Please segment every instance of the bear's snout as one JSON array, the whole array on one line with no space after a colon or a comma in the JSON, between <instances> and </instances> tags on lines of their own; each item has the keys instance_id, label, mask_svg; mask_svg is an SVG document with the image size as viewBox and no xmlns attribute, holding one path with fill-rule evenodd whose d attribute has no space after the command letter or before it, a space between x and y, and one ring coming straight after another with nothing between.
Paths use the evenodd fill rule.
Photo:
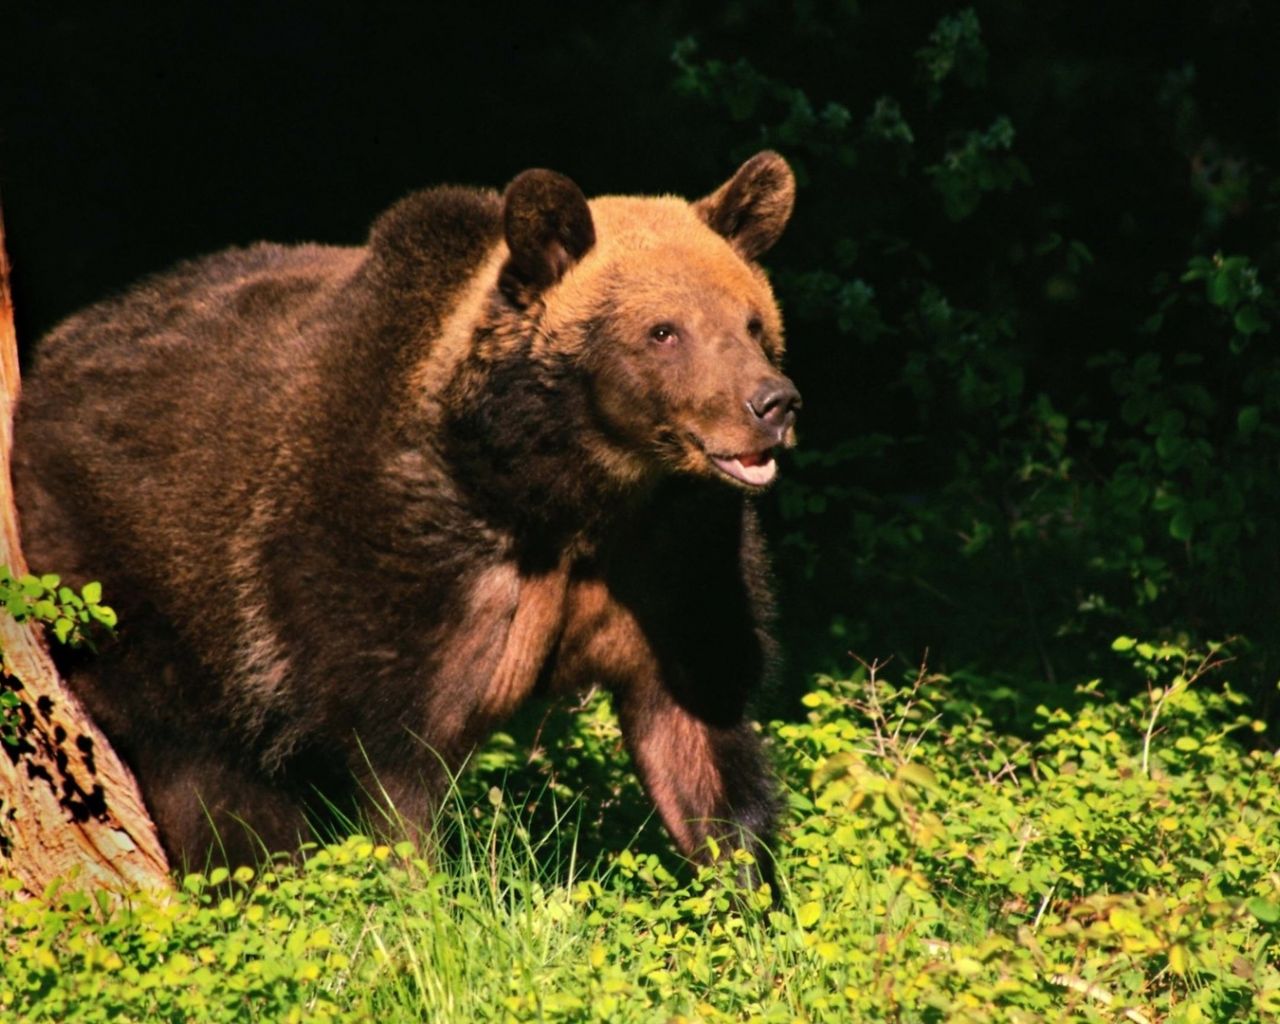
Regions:
<instances>
[{"instance_id":1,"label":"bear's snout","mask_svg":"<svg viewBox=\"0 0 1280 1024\"><path fill-rule=\"evenodd\" d=\"M795 385L786 377L776 376L761 382L746 403L754 418L764 427L773 431L781 444L794 425L797 412L801 405L801 397Z\"/></svg>"}]
</instances>

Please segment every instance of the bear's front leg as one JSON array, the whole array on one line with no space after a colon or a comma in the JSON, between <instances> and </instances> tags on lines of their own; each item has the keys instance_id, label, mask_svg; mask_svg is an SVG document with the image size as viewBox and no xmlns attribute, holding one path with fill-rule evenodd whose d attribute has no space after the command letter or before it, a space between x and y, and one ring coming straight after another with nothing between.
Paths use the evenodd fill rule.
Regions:
<instances>
[{"instance_id":1,"label":"bear's front leg","mask_svg":"<svg viewBox=\"0 0 1280 1024\"><path fill-rule=\"evenodd\" d=\"M751 509L738 497L693 481L670 481L618 536L599 564L580 564L569 580L564 631L557 649L553 686L571 689L602 682L613 693L623 732L640 776L666 827L685 856L705 861L711 856L707 840L749 851L756 857L755 880L774 881L771 844L778 812L776 785L760 739L747 717L748 698L764 683L774 658L767 626L771 617L764 551Z\"/></svg>"},{"instance_id":2,"label":"bear's front leg","mask_svg":"<svg viewBox=\"0 0 1280 1024\"><path fill-rule=\"evenodd\" d=\"M619 688L617 695L620 723L641 779L669 832L685 856L705 862L710 859L709 837L722 846L745 849L755 857L755 870L745 874L751 883L768 882L778 897L770 845L776 828L777 800L774 782L758 735L740 708L725 715L722 707L712 717L682 703L656 677Z\"/></svg>"}]
</instances>

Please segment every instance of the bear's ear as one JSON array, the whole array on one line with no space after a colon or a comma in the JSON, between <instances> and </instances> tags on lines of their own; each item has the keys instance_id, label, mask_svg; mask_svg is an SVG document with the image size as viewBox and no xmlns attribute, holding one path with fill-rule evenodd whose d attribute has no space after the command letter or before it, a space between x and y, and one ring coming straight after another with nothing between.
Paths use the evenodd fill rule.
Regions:
<instances>
[{"instance_id":1,"label":"bear's ear","mask_svg":"<svg viewBox=\"0 0 1280 1024\"><path fill-rule=\"evenodd\" d=\"M520 173L508 186L504 194L504 232L510 255L500 274L499 287L512 302L523 307L553 284L592 247L595 241L594 225L585 197L576 184L568 178L550 170L533 169Z\"/></svg>"},{"instance_id":2,"label":"bear's ear","mask_svg":"<svg viewBox=\"0 0 1280 1024\"><path fill-rule=\"evenodd\" d=\"M746 258L755 260L777 242L791 215L795 196L795 178L785 159L774 151L763 151L745 162L731 179L710 195L693 204L696 212L707 225L724 237Z\"/></svg>"}]
</instances>

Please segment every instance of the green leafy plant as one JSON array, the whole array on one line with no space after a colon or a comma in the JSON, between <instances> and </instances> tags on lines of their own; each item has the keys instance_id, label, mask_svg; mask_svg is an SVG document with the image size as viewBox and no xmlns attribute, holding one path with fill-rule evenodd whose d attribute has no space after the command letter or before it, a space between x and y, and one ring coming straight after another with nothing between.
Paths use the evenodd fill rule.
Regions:
<instances>
[{"instance_id":1,"label":"green leafy plant","mask_svg":"<svg viewBox=\"0 0 1280 1024\"><path fill-rule=\"evenodd\" d=\"M766 145L778 147L798 169L798 215L769 265L789 319L791 370L805 396L802 446L777 490L791 647L820 656L850 647L915 661L924 648L953 669L1020 679L1023 716L1062 681L1096 675L1109 638L1124 624L1154 637L1193 627L1201 637L1247 635L1237 654L1242 685L1268 703L1276 675L1277 521L1280 481L1272 464L1280 406L1280 357L1269 342L1278 311L1277 166L1216 123L1226 115L1201 99L1215 84L1187 62L1163 68L1158 91L1141 84L1148 70L1118 69L1103 48L1081 38L1066 59L1055 36L1072 32L1068 13L957 5L946 11L908 5L892 20L863 5L805 5L800 35L760 42L767 6L751 1L720 6L721 18L674 48L676 88L747 151ZM1158 244L1135 225L1162 225ZM1092 171L1105 166L1116 173L1104 183ZM875 594L850 608L850 594ZM1094 82L1109 82L1104 104Z\"/></svg>"},{"instance_id":2,"label":"green leafy plant","mask_svg":"<svg viewBox=\"0 0 1280 1024\"><path fill-rule=\"evenodd\" d=\"M1222 675L1230 666L1226 649L1124 638L1106 656L1115 681L1084 684L1072 709L1043 704L1029 738L1000 729L996 688L923 668L897 681L875 662L817 680L802 722L774 722L765 730L791 805L778 853L782 901L740 887L735 854L695 869L675 857L656 823L596 811L595 802L636 798L609 702L597 693L555 726L531 715L532 745L497 736L457 784L429 847L356 836L250 867L187 875L177 895L135 895L118 905L55 887L28 900L0 899L7 954L0 962L0 1013L22 1021L257 1020L743 1022L866 1019L1029 1023L1033 1021L1267 1021L1280 1011L1280 878L1280 760L1240 742L1262 727ZM1131 698L1109 699L1108 689L1140 691Z\"/></svg>"},{"instance_id":3,"label":"green leafy plant","mask_svg":"<svg viewBox=\"0 0 1280 1024\"><path fill-rule=\"evenodd\" d=\"M92 632L98 628L110 630L117 624L117 616L113 609L102 603L102 586L96 582L88 582L79 592L64 584L56 574L14 576L6 566L0 566L0 601L6 613L19 622L37 622L47 625L57 640L70 646L92 645ZM0 682L0 741L13 746L17 741L15 716L21 700L12 689Z\"/></svg>"},{"instance_id":4,"label":"green leafy plant","mask_svg":"<svg viewBox=\"0 0 1280 1024\"><path fill-rule=\"evenodd\" d=\"M102 602L102 585L96 582L88 582L79 592L64 584L57 574L13 576L6 566L0 566L0 599L9 615L19 622L34 621L46 624L60 642L74 646L89 643L91 627L95 624L111 629L117 624L116 613Z\"/></svg>"}]
</instances>

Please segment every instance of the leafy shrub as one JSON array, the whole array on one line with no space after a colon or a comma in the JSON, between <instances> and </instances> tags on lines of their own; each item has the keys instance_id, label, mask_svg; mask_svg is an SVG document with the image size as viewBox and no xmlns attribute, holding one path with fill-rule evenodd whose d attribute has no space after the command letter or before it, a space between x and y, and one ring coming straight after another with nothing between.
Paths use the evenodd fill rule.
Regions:
<instances>
[{"instance_id":1,"label":"leafy shrub","mask_svg":"<svg viewBox=\"0 0 1280 1024\"><path fill-rule=\"evenodd\" d=\"M674 51L677 88L738 151L773 145L795 163L802 183L796 218L769 264L789 319L791 370L805 396L802 446L778 488L791 648L817 655L851 648L915 661L926 648L947 669L1049 686L1096 675L1107 640L1120 628L1251 638L1238 666L1242 686L1269 703L1276 674L1280 481L1273 456L1280 419L1280 358L1271 340L1278 309L1277 166L1247 127L1251 116L1264 116L1230 51L1259 30L1245 10L1202 4L1160 48L1143 49L1122 7L957 5L939 18L936 5L809 5L784 16L759 0L719 4ZM1113 39L1128 38L1142 56L1116 63Z\"/></svg>"},{"instance_id":2,"label":"leafy shrub","mask_svg":"<svg viewBox=\"0 0 1280 1024\"><path fill-rule=\"evenodd\" d=\"M867 1019L942 1021L1269 1021L1280 1008L1274 946L1280 927L1280 759L1240 745L1236 736L1261 728L1234 688L1204 683L1227 655L1121 638L1108 660L1117 674L1136 677L1140 696L1107 703L1101 682L1084 686L1078 710L1042 707L1031 740L1001 732L965 684L925 670L895 684L874 664L841 678L828 677L805 699L808 719L769 727L771 747L789 787L790 822L779 851L783 900L737 888L734 857L694 870L675 859L652 821L637 836L594 804L636 797L607 700L593 696L562 730L540 732L531 757L500 735L461 782L434 855L356 836L292 860L186 878L177 895L132 895L119 905L54 888L32 900L0 902L7 951L0 966L0 1013L22 1021L535 1021L803 1021Z\"/></svg>"},{"instance_id":3,"label":"leafy shrub","mask_svg":"<svg viewBox=\"0 0 1280 1024\"><path fill-rule=\"evenodd\" d=\"M922 674L904 687L886 683L873 668L805 698L813 710L807 724L780 726L780 736L792 741L793 767L812 766L814 783L798 809L807 814L793 845L811 853L790 872L797 899L811 894L824 919L851 916L879 919L878 946L929 959L915 985L862 994L853 1008L884 1013L886 996L912 1019L945 1009L938 1019L1035 1020L1067 1009L1085 1019L1133 1006L1148 1020L1264 1019L1272 1009L1280 979L1269 951L1280 914L1280 885L1270 868L1270 841L1260 835L1273 826L1280 763L1273 754L1245 750L1228 738L1233 730L1263 727L1243 712L1244 698L1228 687L1219 692L1200 683L1217 660L1173 646L1120 641L1116 647L1131 654L1150 688L1128 702L1103 703L1095 682L1084 689L1093 700L1074 714L1042 707L1034 742L998 735L978 704L957 698L943 676ZM833 906L829 877L840 860L860 882Z\"/></svg>"}]
</instances>

